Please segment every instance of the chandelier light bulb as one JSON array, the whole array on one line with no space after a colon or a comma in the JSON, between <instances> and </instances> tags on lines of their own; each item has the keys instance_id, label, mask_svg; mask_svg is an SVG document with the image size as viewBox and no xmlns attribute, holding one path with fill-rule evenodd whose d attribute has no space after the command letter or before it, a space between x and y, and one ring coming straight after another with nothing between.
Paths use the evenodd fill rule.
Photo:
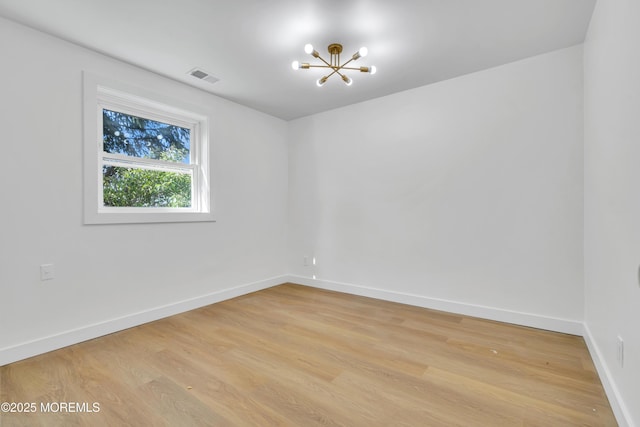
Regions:
<instances>
[{"instance_id":1,"label":"chandelier light bulb","mask_svg":"<svg viewBox=\"0 0 640 427\"><path fill-rule=\"evenodd\" d=\"M326 82L328 78L328 76L323 76L325 77L320 78L316 83L318 87L319 87L323 86Z\"/></svg>"},{"instance_id":2,"label":"chandelier light bulb","mask_svg":"<svg viewBox=\"0 0 640 427\"><path fill-rule=\"evenodd\" d=\"M297 70L300 68L300 64L299 61L293 61L291 65L291 66L293 70Z\"/></svg>"},{"instance_id":3,"label":"chandelier light bulb","mask_svg":"<svg viewBox=\"0 0 640 427\"><path fill-rule=\"evenodd\" d=\"M368 54L368 48L366 47L361 47L358 52L361 58L362 57L366 57Z\"/></svg>"},{"instance_id":4,"label":"chandelier light bulb","mask_svg":"<svg viewBox=\"0 0 640 427\"><path fill-rule=\"evenodd\" d=\"M354 81L347 76L343 74L342 79L345 83L347 86L351 86L353 82Z\"/></svg>"},{"instance_id":5,"label":"chandelier light bulb","mask_svg":"<svg viewBox=\"0 0 640 427\"><path fill-rule=\"evenodd\" d=\"M369 73L372 75L376 74L377 70L378 69L374 66L370 66L369 69Z\"/></svg>"},{"instance_id":6,"label":"chandelier light bulb","mask_svg":"<svg viewBox=\"0 0 640 427\"><path fill-rule=\"evenodd\" d=\"M312 54L314 50L313 45L311 44L306 44L304 48L306 54Z\"/></svg>"}]
</instances>

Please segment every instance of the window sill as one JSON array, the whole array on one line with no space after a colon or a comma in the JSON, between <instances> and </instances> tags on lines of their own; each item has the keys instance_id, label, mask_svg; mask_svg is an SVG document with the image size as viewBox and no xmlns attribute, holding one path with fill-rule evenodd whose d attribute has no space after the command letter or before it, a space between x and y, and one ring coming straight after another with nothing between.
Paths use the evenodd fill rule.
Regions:
<instances>
[{"instance_id":1,"label":"window sill","mask_svg":"<svg viewBox=\"0 0 640 427\"><path fill-rule=\"evenodd\" d=\"M182 223L187 222L214 222L215 220L213 213L190 212L159 212L137 213L125 213L105 212L101 213L96 212L85 214L84 224L90 225L105 224L122 224L145 223L171 223L178 222Z\"/></svg>"}]
</instances>

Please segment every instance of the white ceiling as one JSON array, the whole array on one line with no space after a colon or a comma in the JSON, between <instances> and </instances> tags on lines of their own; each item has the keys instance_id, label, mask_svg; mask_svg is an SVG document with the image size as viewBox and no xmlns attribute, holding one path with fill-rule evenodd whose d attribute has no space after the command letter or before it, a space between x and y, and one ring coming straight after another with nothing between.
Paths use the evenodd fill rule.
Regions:
<instances>
[{"instance_id":1,"label":"white ceiling","mask_svg":"<svg viewBox=\"0 0 640 427\"><path fill-rule=\"evenodd\" d=\"M0 15L81 45L200 88L220 96L287 120L390 94L503 64L527 57L582 43L596 0L226 0L0 0ZM348 87L334 76L320 89L314 83L323 74L321 70L291 70L292 60L314 63L314 59L303 51L304 44L311 43L327 60L326 46L333 42L344 44L343 58L366 45L369 49L369 56L358 60L357 65L377 65L377 75L353 73L353 86ZM187 73L198 66L221 80L213 85L198 80Z\"/></svg>"}]
</instances>

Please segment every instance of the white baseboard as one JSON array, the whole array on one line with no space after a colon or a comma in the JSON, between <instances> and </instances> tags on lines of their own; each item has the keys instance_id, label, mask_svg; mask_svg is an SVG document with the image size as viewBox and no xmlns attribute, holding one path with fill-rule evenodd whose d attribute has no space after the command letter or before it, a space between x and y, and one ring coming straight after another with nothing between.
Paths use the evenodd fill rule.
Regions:
<instances>
[{"instance_id":1,"label":"white baseboard","mask_svg":"<svg viewBox=\"0 0 640 427\"><path fill-rule=\"evenodd\" d=\"M0 349L0 366L8 364L67 346L160 319L253 292L264 289L286 282L288 277L282 276L225 289L201 296L157 307L143 311L70 330Z\"/></svg>"},{"instance_id":2,"label":"white baseboard","mask_svg":"<svg viewBox=\"0 0 640 427\"><path fill-rule=\"evenodd\" d=\"M397 292L358 285L317 279L302 276L288 275L288 281L308 286L390 301L442 311L487 319L558 332L581 336L583 332L583 322L576 320L564 319L508 310L497 308L428 297L421 295Z\"/></svg>"},{"instance_id":3,"label":"white baseboard","mask_svg":"<svg viewBox=\"0 0 640 427\"><path fill-rule=\"evenodd\" d=\"M608 399L617 421L620 427L634 427L635 425L632 420L631 415L621 396L605 360L586 322L584 325L583 336L601 381Z\"/></svg>"}]
</instances>

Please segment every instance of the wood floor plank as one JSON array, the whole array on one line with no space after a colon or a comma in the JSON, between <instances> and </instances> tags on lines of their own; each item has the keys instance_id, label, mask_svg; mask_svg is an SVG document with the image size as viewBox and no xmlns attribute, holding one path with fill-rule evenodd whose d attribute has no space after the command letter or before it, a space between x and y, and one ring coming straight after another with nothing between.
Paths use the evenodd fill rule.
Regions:
<instances>
[{"instance_id":1,"label":"wood floor plank","mask_svg":"<svg viewBox=\"0 0 640 427\"><path fill-rule=\"evenodd\" d=\"M0 367L0 402L47 403L56 402L99 403L99 412L38 411L34 413L0 413L0 426L219 426L467 426L617 426L616 422L583 338L291 284L284 284Z\"/></svg>"}]
</instances>

